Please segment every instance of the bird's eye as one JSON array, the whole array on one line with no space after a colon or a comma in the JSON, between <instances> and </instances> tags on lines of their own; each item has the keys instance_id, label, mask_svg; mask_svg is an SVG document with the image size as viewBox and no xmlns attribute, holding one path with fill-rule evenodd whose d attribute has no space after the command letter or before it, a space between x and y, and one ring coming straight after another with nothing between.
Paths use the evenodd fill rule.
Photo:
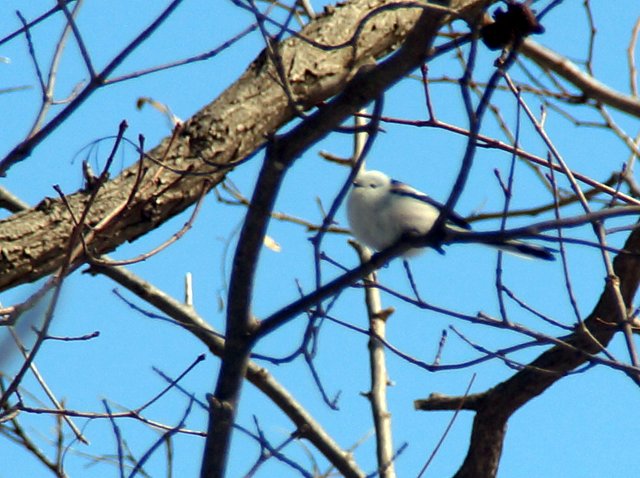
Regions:
<instances>
[{"instance_id":1,"label":"bird's eye","mask_svg":"<svg viewBox=\"0 0 640 478\"><path fill-rule=\"evenodd\" d=\"M376 188L377 186L377 184L375 183L369 183L369 187L372 188Z\"/></svg>"}]
</instances>

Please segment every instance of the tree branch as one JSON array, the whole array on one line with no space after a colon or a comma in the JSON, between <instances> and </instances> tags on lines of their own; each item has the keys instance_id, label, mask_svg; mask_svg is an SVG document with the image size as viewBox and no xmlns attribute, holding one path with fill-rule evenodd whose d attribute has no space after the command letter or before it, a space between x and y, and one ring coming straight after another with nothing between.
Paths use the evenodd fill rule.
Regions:
<instances>
[{"instance_id":1,"label":"tree branch","mask_svg":"<svg viewBox=\"0 0 640 478\"><path fill-rule=\"evenodd\" d=\"M375 287L377 280L377 274L373 272L365 278L364 294L369 322L369 338L368 343L371 378L371 390L367 395L370 402L374 425L376 432L376 443L378 474L380 478L396 478L394 459L393 437L391 423L391 413L388 408L387 397L387 389L389 382L385 353L384 341L386 337L386 322L393 312L393 309L382 309L380 290ZM371 255L369 250L358 244L352 243L362 262L369 260Z\"/></svg>"},{"instance_id":2,"label":"tree branch","mask_svg":"<svg viewBox=\"0 0 640 478\"><path fill-rule=\"evenodd\" d=\"M613 285L614 280L607 280L605 288L597 304L581 328L565 340L577 350L557 345L545 352L523 369L504 382L481 394L477 394L460 399L456 398L444 399L440 396L433 396L426 400L415 401L418 409L451 409L463 402L463 408L476 410L471 439L467 455L463 464L456 474L455 478L495 477L505 435L507 421L514 412L529 401L542 393L565 375L588 361L588 354L596 354L606 347L618 329L620 311L617 294ZM640 281L640 229L635 229L628 238L623 248L631 254L619 254L613 261L614 272L620 282L620 293L628 310L632 309L632 303Z\"/></svg>"},{"instance_id":3,"label":"tree branch","mask_svg":"<svg viewBox=\"0 0 640 478\"><path fill-rule=\"evenodd\" d=\"M246 379L268 397L275 405L279 407L296 426L300 437L309 440L344 476L352 478L363 478L365 474L360 470L350 454L344 451L340 447L304 407L265 369L254 362L249 361L246 372ZM165 294L150 284L124 268L105 265L93 265L89 272L103 274L120 284L145 301L162 311L206 345L211 353L219 357L224 354L225 342L193 309Z\"/></svg>"},{"instance_id":4,"label":"tree branch","mask_svg":"<svg viewBox=\"0 0 640 478\"><path fill-rule=\"evenodd\" d=\"M196 201L205 179L216 185L224 178L227 172L255 153L274 132L295 117L295 111L279 81L275 66L262 53L251 64L242 76L216 99L187 121L176 135L165 139L148 153L143 161L126 169L117 177L103 186L87 218L87 224L90 228L128 199L135 187L135 194L126 211L118 216L90 245L95 256L109 252L123 243L138 238L184 210ZM296 36L288 39L278 46L281 63L287 66L290 89L299 109L307 110L339 92L360 66L388 54L400 45L415 25L424 7L415 1L400 8L387 8L370 17L363 28L359 28L361 18L390 2L383 0L353 0L336 7L314 20ZM58 200L46 199L33 209L12 216L0 222L0 291L24 283L34 281L56 270L62 263L73 224L67 207ZM88 195L87 190L66 196L71 209L75 214L82 209ZM458 0L453 3L461 8L481 8L493 0ZM346 43L340 48L316 48L309 41L335 44ZM144 181L137 184L138 170L146 170ZM352 37L357 28L360 35Z\"/></svg>"},{"instance_id":5,"label":"tree branch","mask_svg":"<svg viewBox=\"0 0 640 478\"><path fill-rule=\"evenodd\" d=\"M583 71L576 65L568 59L541 45L530 39L526 39L521 46L520 52L532 60L541 68L545 70L551 70L582 91L585 99L590 98L596 101L613 107L636 117L640 117L640 98L624 94L605 85L589 74Z\"/></svg>"},{"instance_id":6,"label":"tree branch","mask_svg":"<svg viewBox=\"0 0 640 478\"><path fill-rule=\"evenodd\" d=\"M449 16L440 10L432 11L426 8L399 51L376 67L363 66L346 86L342 94L308 118L290 132L271 141L255 188L253 197L241 232L230 282L229 305L227 315L227 344L216 386L214 397L210 398L211 410L201 477L222 477L225 473L233 426L237 411L244 372L248 363L250 352L256 340L264 335L266 329L259 326L251 316L253 277L267 224L281 183L287 170L303 151L328 134L348 117L373 100L382 95L384 91L424 61L439 29ZM464 6L466 2L450 2L456 6Z\"/></svg>"}]
</instances>

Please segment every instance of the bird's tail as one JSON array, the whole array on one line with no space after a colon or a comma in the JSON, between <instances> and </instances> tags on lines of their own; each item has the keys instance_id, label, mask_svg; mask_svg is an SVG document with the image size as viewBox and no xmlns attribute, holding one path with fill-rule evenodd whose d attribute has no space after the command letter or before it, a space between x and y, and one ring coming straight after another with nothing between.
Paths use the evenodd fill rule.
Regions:
<instances>
[{"instance_id":1,"label":"bird's tail","mask_svg":"<svg viewBox=\"0 0 640 478\"><path fill-rule=\"evenodd\" d=\"M558 252L557 250L536 244L516 239L494 239L496 240L478 241L478 242L501 250L508 253L529 259L534 258L550 261L554 261L555 257L554 253ZM453 224L447 224L445 229L459 235L463 235L469 232L469 231Z\"/></svg>"},{"instance_id":2,"label":"bird's tail","mask_svg":"<svg viewBox=\"0 0 640 478\"><path fill-rule=\"evenodd\" d=\"M494 243L487 243L491 246L515 255L527 258L536 258L551 261L555 260L554 252L558 252L556 250L551 248L518 240L506 240Z\"/></svg>"}]
</instances>

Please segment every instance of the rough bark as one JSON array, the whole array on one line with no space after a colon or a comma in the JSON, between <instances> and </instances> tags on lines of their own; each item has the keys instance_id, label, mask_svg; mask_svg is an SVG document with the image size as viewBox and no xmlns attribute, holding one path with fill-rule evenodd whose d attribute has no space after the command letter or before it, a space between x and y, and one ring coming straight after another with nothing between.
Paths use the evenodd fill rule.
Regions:
<instances>
[{"instance_id":1,"label":"rough bark","mask_svg":"<svg viewBox=\"0 0 640 478\"><path fill-rule=\"evenodd\" d=\"M149 152L143 164L145 172L143 182L136 184L140 164L133 165L102 187L87 217L86 226L93 227L127 201L134 187L136 191L133 201L95 237L90 246L94 254L103 254L154 229L195 202L206 184L214 185L220 182L228 172L262 146L266 139L295 116L290 100L278 77L277 69L264 51L253 61L244 74L215 100L188 120L173 140L167 138ZM303 38L290 38L277 46L277 53L287 77L289 91L301 110L306 110L337 93L360 66L388 54L402 42L422 12L417 3L407 3L401 8L390 8L369 17L353 40L349 42L361 21L369 13L393 2L382 0L355 0L332 8L301 31ZM61 264L74 223L66 206L60 199L46 199L34 208L14 215L0 222L0 290L36 280L56 270ZM75 217L79 217L91 192L79 191L66 197ZM487 0L468 0L455 3L461 5L486 5ZM338 48L320 48L309 43L307 39L326 45L349 44Z\"/></svg>"}]
</instances>

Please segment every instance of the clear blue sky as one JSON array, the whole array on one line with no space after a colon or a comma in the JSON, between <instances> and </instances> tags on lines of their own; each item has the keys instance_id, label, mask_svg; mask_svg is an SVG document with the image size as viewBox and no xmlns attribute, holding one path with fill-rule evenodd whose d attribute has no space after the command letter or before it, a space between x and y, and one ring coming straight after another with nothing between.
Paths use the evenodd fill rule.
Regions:
<instances>
[{"instance_id":1,"label":"clear blue sky","mask_svg":"<svg viewBox=\"0 0 640 478\"><path fill-rule=\"evenodd\" d=\"M103 412L102 397L129 409L138 407L166 385L151 367L176 377L206 348L180 328L137 314L113 294L110 280L75 273L66 281L51 333L69 337L100 331L100 337L87 342L47 343L35 361L51 388L71 409ZM104 140L89 154L86 145L114 135L122 119L129 123L128 138L144 134L150 147L170 132L164 117L153 108L135 109L138 97L150 97L168 105L179 118L188 118L231 84L263 47L261 38L256 32L213 59L114 85L96 93L24 162L12 168L1 184L33 206L45 196L55 197L54 183L70 194L82 186L81 161L87 157L98 171L113 143ZM599 367L567 378L519 411L510 422L500 469L500 477L636 477L637 459L625 449L640 435L637 387L621 373ZM175 245L148 261L130 269L174 297L182 298L184 273L193 273L196 309L217 329L223 328L225 289L234 242L245 209L220 205L210 194L193 229ZM369 390L366 337L327 322L322 330L316 364L329 395L340 393L340 412L329 410L323 403L302 361L270 370L346 449L372 432L369 406L360 393ZM413 400L437 392L459 396L476 373L472 392L482 391L515 373L497 360L454 372L427 373L389 354L391 387L389 393L396 445L410 444L397 461L399 477L415 476L441 436L451 414L414 412ZM368 167L385 171L445 201L455 177L466 139L441 131L388 124L368 157ZM462 312L499 314L494 290L496 251L472 245L457 245L443 256L430 252L411 261L424 300ZM188 0L115 74L122 74L211 50L253 22L251 16L228 2ZM282 246L279 253L264 249L259 268L254 312L261 318L298 296L296 279L307 292L313 287L313 259L307 232L300 226L273 221L268 234ZM346 169L324 162L317 154L321 149L347 157L351 152L351 138L335 133L298 159L287 178L275 209L316 222L322 217L315 198L327 207L346 177ZM388 340L405 352L430 362L434 356L441 331L452 325L470 339L492 350L526 340L508 332L491 330L409 307L393 297L383 295L383 306L397 308L388 325ZM96 67L100 68L160 12L166 2L131 1L88 1L77 19ZM5 123L0 132L0 152L3 156L25 135L38 109L39 91L24 37L1 46L0 88L26 85L29 89L0 96ZM626 50L640 7L634 0L611 2L596 0L592 4L598 31L593 65L596 76L614 88L629 92ZM603 180L627 160L629 153L619 140L601 129L578 128L551 111L546 125L554 143L574 170ZM530 262L507 256L504 276L509 286L531 305L569 326L574 320L566 295L560 263ZM461 215L501 209L502 200L493 170L508 171L510 157L506 153L481 149L458 208ZM585 58L587 33L584 9L566 1L545 19L546 34L535 39L574 60ZM116 477L116 468L101 463L90 467L80 453L115 454L115 438L107 420L77 421L93 444L90 449L76 443L65 461L70 476ZM573 283L583 317L591 311L605 283L602 262L595 250L572 248L569 255ZM253 415L275 445L295 430L288 420L253 387L245 386L238 423L253 430ZM472 414L461 413L426 476L450 476L459 466L466 451ZM408 78L387 94L384 115L413 119L426 118L420 83ZM44 468L5 439L0 439L0 478L48 475ZM175 476L197 476L204 440L197 437L176 437ZM432 85L434 106L440 120L466 125L457 86ZM551 200L523 164L518 164L513 208L541 205ZM56 98L64 98L87 76L72 40L60 66ZM181 227L190 210L135 243L122 245L112 256L125 259L153 248ZM302 338L303 316L258 345L259 352L282 356L293 350ZM219 362L210 355L181 384L201 399L212 390ZM51 7L53 2L3 1L2 37L21 25L13 12L18 8L28 20ZM346 290L331 315L365 328L366 320L361 290ZM32 32L38 58L46 66L63 21L60 16L41 24ZM178 423L188 400L181 393L174 392L147 411L147 417L170 424ZM258 453L255 444L236 433L228 477L243 476ZM120 424L128 445L138 458L159 436L131 420ZM358 262L344 235L326 238L323 250L346 266ZM21 415L24 424L46 451L54 421L49 417ZM261 159L259 155L230 174L232 181L249 197ZM410 289L399 260L379 272L382 283L409 295ZM442 363L457 363L478 355L451 333ZM370 437L355 452L357 462L366 472L374 472L374 442ZM561 334L510 303L511 319L535 329ZM441 59L429 65L431 78L460 75L455 59ZM31 283L0 295L3 306L23 300L39 286ZM523 121L522 146L543 157L547 151ZM508 94L497 98L507 124L515 125L514 99ZM258 476L300 476L272 459ZM186 422L194 430L206 430L206 413L196 407ZM305 443L293 443L285 451L306 465L310 463ZM163 476L165 455L160 451L147 465L151 476ZM616 113L616 120L631 136L637 134L637 120ZM482 52L478 80L486 80L494 53ZM0 366L6 374L15 373L21 360L2 354ZM137 159L130 148L119 155L114 167L119 170ZM482 132L504 140L491 117ZM615 340L610 350L622 359L627 357L621 340ZM543 349L534 349L512 357L525 363ZM29 377L23 385L42 399L38 385ZM322 272L327 280L337 275L337 269L327 265ZM571 234L593 240L588 228ZM486 222L473 227L490 230L498 224ZM130 292L121 291L128 299L145 308ZM20 331L27 342L33 339L25 326ZM6 346L7 332L0 329L0 343ZM624 234L611 238L613 245L620 245ZM540 103L527 97L536 114ZM575 114L596 118L583 108ZM38 324L39 310L28 319ZM513 226L535 220L510 221ZM337 217L344 226L344 212Z\"/></svg>"}]
</instances>

